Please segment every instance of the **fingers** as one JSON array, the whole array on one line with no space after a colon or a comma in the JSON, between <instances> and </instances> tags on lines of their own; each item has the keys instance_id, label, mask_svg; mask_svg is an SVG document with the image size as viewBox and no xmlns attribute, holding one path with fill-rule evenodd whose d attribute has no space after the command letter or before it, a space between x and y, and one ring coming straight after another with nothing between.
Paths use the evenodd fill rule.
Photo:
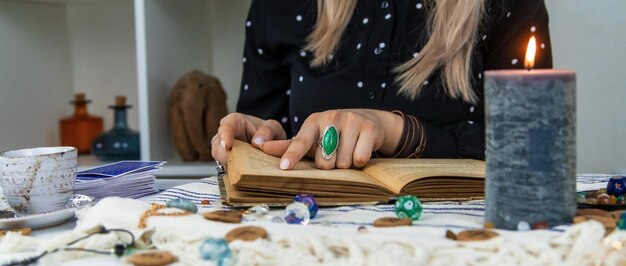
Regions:
<instances>
[{"instance_id":1,"label":"fingers","mask_svg":"<svg viewBox=\"0 0 626 266\"><path fill-rule=\"evenodd\" d=\"M334 165L338 168L347 169L352 167L352 160L357 140L359 136L359 128L357 125L361 122L356 120L353 115L344 119L343 124L352 126L344 126L341 131L341 135L337 152L337 160Z\"/></svg>"},{"instance_id":2,"label":"fingers","mask_svg":"<svg viewBox=\"0 0 626 266\"><path fill-rule=\"evenodd\" d=\"M227 151L223 148L221 143L225 143L220 139L219 134L219 132L212 138L211 143L211 153L214 159L225 165L227 164Z\"/></svg>"},{"instance_id":3,"label":"fingers","mask_svg":"<svg viewBox=\"0 0 626 266\"><path fill-rule=\"evenodd\" d=\"M311 115L304 123L297 135L292 139L291 143L283 155L281 159L279 167L284 170L293 169L298 161L307 153L314 144L316 145L317 138L319 135L319 128L314 118L310 119L315 115Z\"/></svg>"},{"instance_id":4,"label":"fingers","mask_svg":"<svg viewBox=\"0 0 626 266\"><path fill-rule=\"evenodd\" d=\"M265 143L262 149L266 152L275 155L282 155L280 166L281 169L293 169L298 161L306 154L312 152L315 159L315 166L320 169L328 169L339 168L346 169L352 167L363 167L370 161L372 152L380 140L381 132L380 123L369 115L351 111L339 111L335 110L311 115L304 123L298 134L291 142ZM340 135L337 149L333 155L327 159L323 157L322 150L318 143L319 136L323 136L327 127L331 124L335 126L338 134Z\"/></svg>"},{"instance_id":5,"label":"fingers","mask_svg":"<svg viewBox=\"0 0 626 266\"><path fill-rule=\"evenodd\" d=\"M267 154L277 157L281 157L287 150L292 141L293 140L289 139L287 140L280 140L268 141L261 145L260 149Z\"/></svg>"},{"instance_id":6,"label":"fingers","mask_svg":"<svg viewBox=\"0 0 626 266\"><path fill-rule=\"evenodd\" d=\"M360 168L365 166L369 161L371 157L375 143L378 137L376 126L374 123L366 119L361 125L361 129L359 133L358 140L356 141L352 156L352 164L356 167Z\"/></svg>"},{"instance_id":7,"label":"fingers","mask_svg":"<svg viewBox=\"0 0 626 266\"><path fill-rule=\"evenodd\" d=\"M242 134L243 131L245 131L246 124L244 115L239 113L231 113L225 117L220 120L220 126L216 135L218 138L219 146L224 150L229 150L232 148L233 142L236 137L245 137L245 132ZM215 146L212 140L212 147L216 147Z\"/></svg>"},{"instance_id":8,"label":"fingers","mask_svg":"<svg viewBox=\"0 0 626 266\"><path fill-rule=\"evenodd\" d=\"M213 157L218 161L224 164L227 162L227 152L231 149L235 139L247 141L262 124L264 120L259 118L239 113L231 113L220 120L220 126L216 135L211 139L211 152Z\"/></svg>"},{"instance_id":9,"label":"fingers","mask_svg":"<svg viewBox=\"0 0 626 266\"><path fill-rule=\"evenodd\" d=\"M252 137L251 143L255 146L259 148L267 141L276 140L281 140L286 138L286 134L281 125L278 121L270 119L263 121L260 127L256 131Z\"/></svg>"}]
</instances>

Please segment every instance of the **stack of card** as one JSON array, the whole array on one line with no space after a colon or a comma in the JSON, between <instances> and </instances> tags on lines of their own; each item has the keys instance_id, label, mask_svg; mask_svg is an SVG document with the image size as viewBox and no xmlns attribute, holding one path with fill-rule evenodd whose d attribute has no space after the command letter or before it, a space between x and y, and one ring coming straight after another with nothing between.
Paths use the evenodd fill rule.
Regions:
<instances>
[{"instance_id":1,"label":"stack of card","mask_svg":"<svg viewBox=\"0 0 626 266\"><path fill-rule=\"evenodd\" d=\"M74 189L74 194L81 194L93 196L99 199L113 196L137 198L156 193L158 191L155 187L155 174L165 162L139 161L122 161L118 162L86 170L78 172Z\"/></svg>"}]
</instances>

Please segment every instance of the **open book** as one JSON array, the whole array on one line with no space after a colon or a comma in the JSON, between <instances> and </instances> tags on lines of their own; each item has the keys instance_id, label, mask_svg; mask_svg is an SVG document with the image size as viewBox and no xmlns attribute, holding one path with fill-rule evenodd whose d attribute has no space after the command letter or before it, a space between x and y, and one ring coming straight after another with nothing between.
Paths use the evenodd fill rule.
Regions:
<instances>
[{"instance_id":1,"label":"open book","mask_svg":"<svg viewBox=\"0 0 626 266\"><path fill-rule=\"evenodd\" d=\"M279 170L279 158L268 155L245 142L235 141L228 158L228 171L221 181L222 196L224 203L231 205L250 205L262 203L273 205L287 204L291 202L293 195L305 193L314 195L319 205L331 205L387 202L400 195L415 195L424 200L464 200L482 198L484 193L485 162L476 160L463 159L372 159L367 166L361 169L343 169L321 170L314 167L314 162L305 160L298 162L294 170Z\"/></svg>"}]
</instances>

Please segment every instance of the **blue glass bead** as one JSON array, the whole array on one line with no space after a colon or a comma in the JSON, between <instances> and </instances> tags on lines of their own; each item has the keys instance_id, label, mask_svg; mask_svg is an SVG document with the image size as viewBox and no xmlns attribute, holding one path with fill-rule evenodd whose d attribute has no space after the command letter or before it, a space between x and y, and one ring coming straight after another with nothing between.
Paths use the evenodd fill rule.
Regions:
<instances>
[{"instance_id":1,"label":"blue glass bead","mask_svg":"<svg viewBox=\"0 0 626 266\"><path fill-rule=\"evenodd\" d=\"M200 245L199 249L202 259L216 262L217 266L225 266L231 264L231 260L232 254L227 242L223 239L219 238L209 238Z\"/></svg>"},{"instance_id":2,"label":"blue glass bead","mask_svg":"<svg viewBox=\"0 0 626 266\"><path fill-rule=\"evenodd\" d=\"M402 196L397 199L395 205L395 212L398 218L404 219L409 218L415 221L419 219L423 210L421 203L417 197L410 195L405 195L407 196Z\"/></svg>"},{"instance_id":3,"label":"blue glass bead","mask_svg":"<svg viewBox=\"0 0 626 266\"><path fill-rule=\"evenodd\" d=\"M618 229L622 230L626 230L626 212L622 212L618 221L617 224Z\"/></svg>"},{"instance_id":4,"label":"blue glass bead","mask_svg":"<svg viewBox=\"0 0 626 266\"><path fill-rule=\"evenodd\" d=\"M180 199L173 199L166 202L166 206L170 208L175 208L187 211L193 213L197 213L198 209L196 205L192 202L186 199L182 199L178 198Z\"/></svg>"},{"instance_id":5,"label":"blue glass bead","mask_svg":"<svg viewBox=\"0 0 626 266\"><path fill-rule=\"evenodd\" d=\"M609 195L613 195L617 196L626 194L626 178L622 176L618 176L620 177L613 177L608 181L607 186L607 192Z\"/></svg>"},{"instance_id":6,"label":"blue glass bead","mask_svg":"<svg viewBox=\"0 0 626 266\"><path fill-rule=\"evenodd\" d=\"M313 195L307 194L301 194L299 195L294 196L294 201L296 202L300 202L307 206L310 214L310 219L316 218L315 217L319 209L318 205L315 200Z\"/></svg>"},{"instance_id":7,"label":"blue glass bead","mask_svg":"<svg viewBox=\"0 0 626 266\"><path fill-rule=\"evenodd\" d=\"M298 202L294 202L290 204L285 208L285 214L284 218L287 223L292 224L296 224L307 225L310 220L310 215L308 207L302 203Z\"/></svg>"}]
</instances>

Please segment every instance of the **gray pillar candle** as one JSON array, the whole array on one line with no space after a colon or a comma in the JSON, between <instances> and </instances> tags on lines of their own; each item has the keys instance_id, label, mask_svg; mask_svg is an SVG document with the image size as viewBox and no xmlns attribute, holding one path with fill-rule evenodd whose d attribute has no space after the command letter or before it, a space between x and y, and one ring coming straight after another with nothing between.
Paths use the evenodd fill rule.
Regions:
<instances>
[{"instance_id":1,"label":"gray pillar candle","mask_svg":"<svg viewBox=\"0 0 626 266\"><path fill-rule=\"evenodd\" d=\"M501 229L516 230L519 222L524 221L531 225L540 222L544 222L551 226L572 222L576 209L575 99L575 71L540 69L536 70L503 70L487 71L485 75L486 119L486 200L485 221Z\"/></svg>"}]
</instances>

